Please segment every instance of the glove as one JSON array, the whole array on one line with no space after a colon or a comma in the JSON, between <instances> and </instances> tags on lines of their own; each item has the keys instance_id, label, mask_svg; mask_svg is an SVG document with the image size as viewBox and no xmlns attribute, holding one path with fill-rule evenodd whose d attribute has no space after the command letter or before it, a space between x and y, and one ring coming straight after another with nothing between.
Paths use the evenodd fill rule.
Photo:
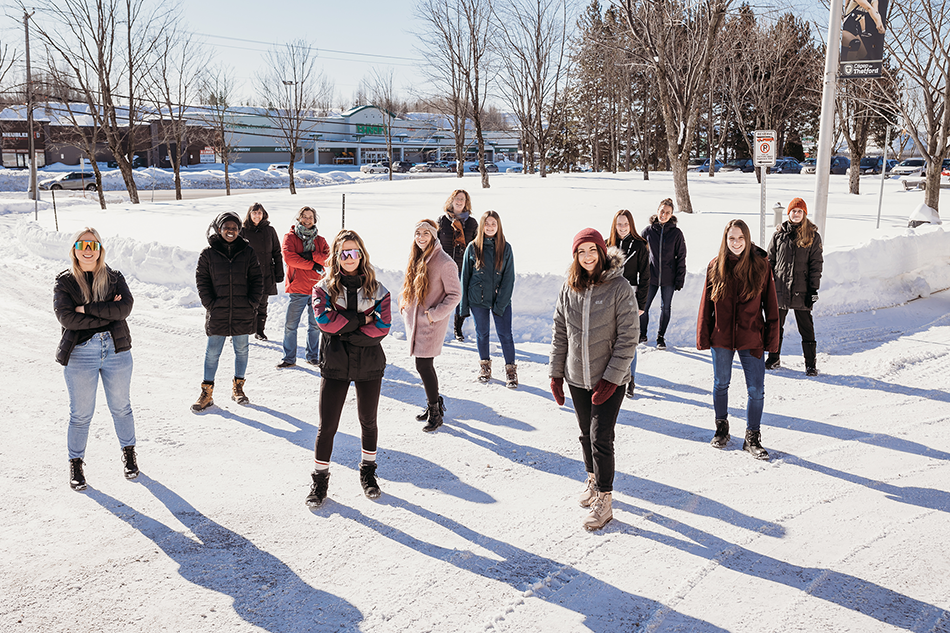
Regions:
<instances>
[{"instance_id":1,"label":"glove","mask_svg":"<svg viewBox=\"0 0 950 633\"><path fill-rule=\"evenodd\" d=\"M323 274L324 272L324 267L318 263L314 263L313 266L313 270L319 274Z\"/></svg>"},{"instance_id":2,"label":"glove","mask_svg":"<svg viewBox=\"0 0 950 633\"><path fill-rule=\"evenodd\" d=\"M565 397L563 389L563 378L552 378L551 380L550 387L551 391L558 406L563 406L565 402Z\"/></svg>"},{"instance_id":3,"label":"glove","mask_svg":"<svg viewBox=\"0 0 950 633\"><path fill-rule=\"evenodd\" d=\"M818 291L813 291L810 295L806 295L805 302L807 307L810 308L817 302L818 298Z\"/></svg>"},{"instance_id":4,"label":"glove","mask_svg":"<svg viewBox=\"0 0 950 633\"><path fill-rule=\"evenodd\" d=\"M301 253L301 257L309 261L313 261L313 252L311 251L305 251Z\"/></svg>"},{"instance_id":5,"label":"glove","mask_svg":"<svg viewBox=\"0 0 950 633\"><path fill-rule=\"evenodd\" d=\"M618 385L602 379L595 386L592 397L592 404L596 405L600 405L606 402L614 393L618 386Z\"/></svg>"},{"instance_id":6,"label":"glove","mask_svg":"<svg viewBox=\"0 0 950 633\"><path fill-rule=\"evenodd\" d=\"M674 288L676 292L677 291L681 291L683 288L683 284L676 284Z\"/></svg>"}]
</instances>

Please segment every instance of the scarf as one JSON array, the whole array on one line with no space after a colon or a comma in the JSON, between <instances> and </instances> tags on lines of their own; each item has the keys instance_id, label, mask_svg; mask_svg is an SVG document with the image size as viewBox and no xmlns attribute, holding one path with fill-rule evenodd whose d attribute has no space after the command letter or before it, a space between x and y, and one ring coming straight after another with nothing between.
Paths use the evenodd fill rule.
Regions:
<instances>
[{"instance_id":1,"label":"scarf","mask_svg":"<svg viewBox=\"0 0 950 633\"><path fill-rule=\"evenodd\" d=\"M294 229L296 235L302 240L304 252L311 252L315 250L314 242L318 234L318 227L315 225L309 229L307 229L297 222Z\"/></svg>"}]
</instances>

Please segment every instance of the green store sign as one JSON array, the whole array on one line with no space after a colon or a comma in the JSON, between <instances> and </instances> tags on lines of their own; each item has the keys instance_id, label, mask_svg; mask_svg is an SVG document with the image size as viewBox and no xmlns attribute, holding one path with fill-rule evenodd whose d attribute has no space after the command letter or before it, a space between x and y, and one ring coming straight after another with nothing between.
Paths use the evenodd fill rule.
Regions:
<instances>
[{"instance_id":1,"label":"green store sign","mask_svg":"<svg viewBox=\"0 0 950 633\"><path fill-rule=\"evenodd\" d=\"M356 124L356 133L359 134L374 136L384 136L386 133L386 126L382 125L374 125Z\"/></svg>"}]
</instances>

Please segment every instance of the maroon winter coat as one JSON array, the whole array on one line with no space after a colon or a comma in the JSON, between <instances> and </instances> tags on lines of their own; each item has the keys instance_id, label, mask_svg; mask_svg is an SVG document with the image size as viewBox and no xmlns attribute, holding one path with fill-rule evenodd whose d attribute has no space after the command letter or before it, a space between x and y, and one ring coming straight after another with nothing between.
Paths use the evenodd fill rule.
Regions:
<instances>
[{"instance_id":1,"label":"maroon winter coat","mask_svg":"<svg viewBox=\"0 0 950 633\"><path fill-rule=\"evenodd\" d=\"M714 303L711 298L711 273L718 261L715 257L707 266L706 281L697 319L697 349L704 350L713 347L735 350L750 350L756 358L761 358L764 350L777 353L779 349L779 313L774 282L770 265L761 290L750 301L742 301L737 294L735 284L728 282L722 297ZM753 246L752 256L766 260L766 253L761 248ZM739 259L729 253L730 268Z\"/></svg>"}]
</instances>

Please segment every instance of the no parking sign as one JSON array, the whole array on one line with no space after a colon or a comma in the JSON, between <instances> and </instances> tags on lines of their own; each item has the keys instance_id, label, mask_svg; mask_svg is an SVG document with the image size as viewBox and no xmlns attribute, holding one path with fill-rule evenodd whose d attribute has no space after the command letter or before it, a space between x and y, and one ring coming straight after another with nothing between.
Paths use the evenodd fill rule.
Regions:
<instances>
[{"instance_id":1,"label":"no parking sign","mask_svg":"<svg viewBox=\"0 0 950 633\"><path fill-rule=\"evenodd\" d=\"M776 162L777 146L775 130L755 130L754 157L754 165L758 167L767 167L774 166Z\"/></svg>"}]
</instances>

